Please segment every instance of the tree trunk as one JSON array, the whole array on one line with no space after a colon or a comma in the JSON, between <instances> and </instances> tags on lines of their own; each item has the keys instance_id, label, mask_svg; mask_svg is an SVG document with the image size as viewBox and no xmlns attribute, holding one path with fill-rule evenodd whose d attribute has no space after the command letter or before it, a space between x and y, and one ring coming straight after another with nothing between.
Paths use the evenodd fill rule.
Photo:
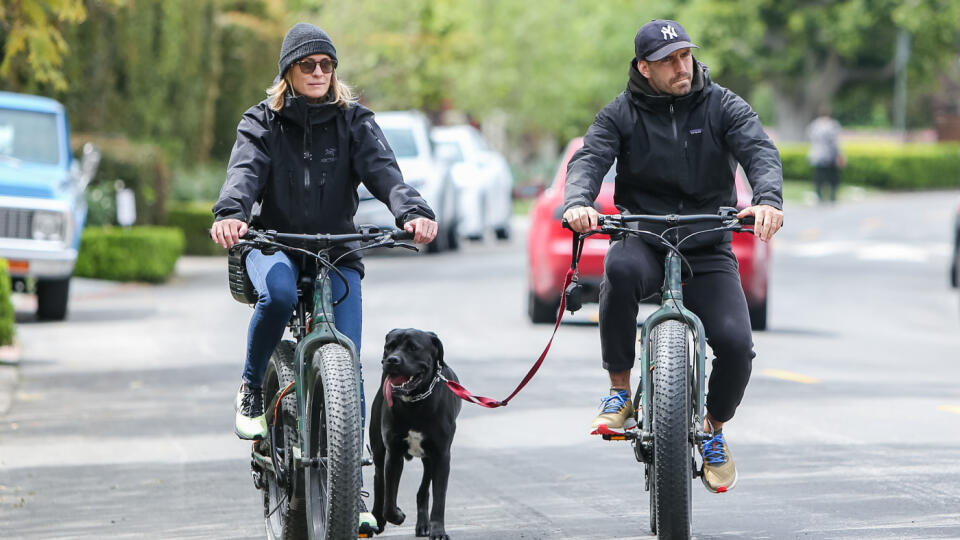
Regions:
<instances>
[{"instance_id":1,"label":"tree trunk","mask_svg":"<svg viewBox=\"0 0 960 540\"><path fill-rule=\"evenodd\" d=\"M833 96L847 79L849 72L842 65L836 54L831 54L825 58L815 58L812 53L806 59L805 79L801 81L786 79L774 80L774 104L778 138L782 141L804 141L806 137L806 127L818 114L824 106L829 106Z\"/></svg>"}]
</instances>

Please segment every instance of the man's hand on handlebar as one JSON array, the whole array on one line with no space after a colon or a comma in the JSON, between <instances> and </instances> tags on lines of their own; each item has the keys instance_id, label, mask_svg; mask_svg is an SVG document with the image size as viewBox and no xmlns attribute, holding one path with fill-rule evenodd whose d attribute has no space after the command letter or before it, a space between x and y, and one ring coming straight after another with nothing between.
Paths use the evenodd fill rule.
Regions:
<instances>
[{"instance_id":1,"label":"man's hand on handlebar","mask_svg":"<svg viewBox=\"0 0 960 540\"><path fill-rule=\"evenodd\" d=\"M571 208L564 212L563 217L568 223L571 229L579 233L585 233L597 228L598 224L599 212L591 206L578 206Z\"/></svg>"},{"instance_id":2,"label":"man's hand on handlebar","mask_svg":"<svg viewBox=\"0 0 960 540\"><path fill-rule=\"evenodd\" d=\"M754 232L755 236L759 236L762 241L768 241L782 227L784 218L783 212L769 205L762 205L752 206L744 209L737 214L738 219L749 216L754 216Z\"/></svg>"},{"instance_id":3,"label":"man's hand on handlebar","mask_svg":"<svg viewBox=\"0 0 960 540\"><path fill-rule=\"evenodd\" d=\"M418 217L405 223L403 227L405 231L415 234L413 239L415 243L424 244L431 242L436 237L438 230L438 225L435 221L422 217Z\"/></svg>"},{"instance_id":4,"label":"man's hand on handlebar","mask_svg":"<svg viewBox=\"0 0 960 540\"><path fill-rule=\"evenodd\" d=\"M236 219L224 219L213 223L210 230L210 236L214 242L225 248L229 248L238 242L243 235L247 232L248 226L244 221Z\"/></svg>"}]
</instances>

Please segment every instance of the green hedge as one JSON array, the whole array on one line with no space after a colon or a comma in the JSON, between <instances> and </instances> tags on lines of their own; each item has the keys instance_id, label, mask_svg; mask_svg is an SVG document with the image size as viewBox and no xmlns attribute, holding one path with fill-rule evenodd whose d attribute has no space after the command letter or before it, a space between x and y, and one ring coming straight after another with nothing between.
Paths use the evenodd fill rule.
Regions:
<instances>
[{"instance_id":1,"label":"green hedge","mask_svg":"<svg viewBox=\"0 0 960 540\"><path fill-rule=\"evenodd\" d=\"M175 207L168 210L166 222L168 226L177 228L183 233L185 240L185 253L191 255L226 255L226 250L213 242L210 238L208 231L213 221L213 216L212 212L213 202L179 202L171 205Z\"/></svg>"},{"instance_id":2,"label":"green hedge","mask_svg":"<svg viewBox=\"0 0 960 540\"><path fill-rule=\"evenodd\" d=\"M11 280L8 269L8 262L4 259L0 259L0 346L5 345L12 345L14 341L15 329L14 323L15 319L14 310L11 298Z\"/></svg>"},{"instance_id":3,"label":"green hedge","mask_svg":"<svg viewBox=\"0 0 960 540\"><path fill-rule=\"evenodd\" d=\"M74 272L78 276L120 281L135 281L158 282L164 281L173 273L175 264L184 249L184 237L179 229L167 227L153 227L145 226L125 228L109 226L100 227L87 227L83 232L80 250Z\"/></svg>"},{"instance_id":4,"label":"green hedge","mask_svg":"<svg viewBox=\"0 0 960 540\"><path fill-rule=\"evenodd\" d=\"M133 189L136 200L137 223L147 225L161 225L165 217L167 194L172 181L168 156L162 148L154 144L133 142L125 138L99 136L87 134L73 134L72 141L75 153L87 142L92 142L101 152L101 160L95 177L87 189L86 196L89 210L87 222L91 225L107 225L116 224L116 209L115 205L118 180L122 180L124 187Z\"/></svg>"},{"instance_id":5,"label":"green hedge","mask_svg":"<svg viewBox=\"0 0 960 540\"><path fill-rule=\"evenodd\" d=\"M925 144L921 143L899 144L879 142L846 144L842 145L842 151L848 162L842 172L841 183L886 189L905 189L960 188L960 144L950 143ZM807 145L803 144L780 145L784 178L794 180L812 180L812 172L806 157Z\"/></svg>"}]
</instances>

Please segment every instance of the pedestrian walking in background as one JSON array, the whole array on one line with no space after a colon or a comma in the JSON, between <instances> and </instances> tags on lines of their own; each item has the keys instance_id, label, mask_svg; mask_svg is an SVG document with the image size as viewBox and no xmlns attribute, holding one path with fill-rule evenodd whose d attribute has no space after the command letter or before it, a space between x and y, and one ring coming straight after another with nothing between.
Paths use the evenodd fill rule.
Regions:
<instances>
[{"instance_id":1,"label":"pedestrian walking in background","mask_svg":"<svg viewBox=\"0 0 960 540\"><path fill-rule=\"evenodd\" d=\"M807 135L810 142L808 153L808 160L814 172L813 177L816 193L819 201L828 200L835 203L840 179L840 170L845 164L844 158L839 148L839 139L841 127L838 121L831 117L830 107L825 107L817 118L811 122L807 128Z\"/></svg>"}]
</instances>

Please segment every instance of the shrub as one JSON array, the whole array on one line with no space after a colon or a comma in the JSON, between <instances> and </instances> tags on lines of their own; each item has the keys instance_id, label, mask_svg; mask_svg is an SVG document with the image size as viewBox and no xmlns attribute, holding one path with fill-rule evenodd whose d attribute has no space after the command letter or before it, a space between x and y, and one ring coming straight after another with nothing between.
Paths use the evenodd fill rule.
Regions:
<instances>
[{"instance_id":1,"label":"shrub","mask_svg":"<svg viewBox=\"0 0 960 540\"><path fill-rule=\"evenodd\" d=\"M191 255L226 255L226 250L216 244L210 239L208 231L213 221L212 202L181 202L172 204L175 206L168 211L166 225L177 228L182 232L185 239L185 253Z\"/></svg>"},{"instance_id":2,"label":"shrub","mask_svg":"<svg viewBox=\"0 0 960 540\"><path fill-rule=\"evenodd\" d=\"M109 226L87 227L83 232L80 249L74 272L78 276L120 281L136 281L159 282L166 280L173 272L175 264L183 250L184 238L180 230L175 228L145 226L125 228Z\"/></svg>"},{"instance_id":3,"label":"shrub","mask_svg":"<svg viewBox=\"0 0 960 540\"><path fill-rule=\"evenodd\" d=\"M843 153L848 162L841 175L841 183L886 189L917 189L960 188L960 145L953 143L926 144L918 143L901 144L889 143L855 143L843 145ZM802 180L812 180L812 171L806 159L807 145L803 144L781 145L780 150L785 179Z\"/></svg>"},{"instance_id":4,"label":"shrub","mask_svg":"<svg viewBox=\"0 0 960 540\"><path fill-rule=\"evenodd\" d=\"M88 223L92 225L108 225L116 223L116 210L115 205L118 180L122 180L125 187L133 190L136 198L137 224L157 225L164 222L168 187L172 183L167 154L159 146L147 143L137 143L121 137L108 137L85 134L73 134L72 143L75 153L87 142L91 142L100 150L101 160L96 175L87 189L86 196L89 210Z\"/></svg>"},{"instance_id":5,"label":"shrub","mask_svg":"<svg viewBox=\"0 0 960 540\"><path fill-rule=\"evenodd\" d=\"M14 310L11 298L11 280L9 274L7 261L4 259L0 259L0 346L13 344L15 331L14 323L15 319Z\"/></svg>"}]
</instances>

